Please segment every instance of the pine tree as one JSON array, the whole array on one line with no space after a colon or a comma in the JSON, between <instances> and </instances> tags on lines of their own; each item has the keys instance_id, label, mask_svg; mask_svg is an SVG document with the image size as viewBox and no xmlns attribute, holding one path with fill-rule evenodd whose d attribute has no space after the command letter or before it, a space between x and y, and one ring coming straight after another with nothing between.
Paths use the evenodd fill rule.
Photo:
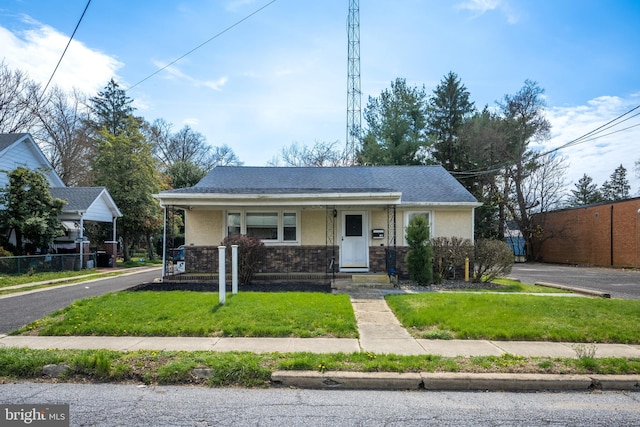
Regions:
<instances>
[{"instance_id":1,"label":"pine tree","mask_svg":"<svg viewBox=\"0 0 640 427\"><path fill-rule=\"evenodd\" d=\"M571 190L571 195L568 201L568 206L582 206L597 203L603 200L601 192L597 189L597 184L591 182L594 180L586 174L583 174L583 177L579 179L577 183L574 184L576 188L575 190Z\"/></svg>"},{"instance_id":2,"label":"pine tree","mask_svg":"<svg viewBox=\"0 0 640 427\"><path fill-rule=\"evenodd\" d=\"M97 130L104 128L112 135L117 136L124 131L127 126L127 118L133 114L134 109L131 105L132 99L127 96L125 90L121 89L117 83L112 78L103 91L99 92L97 96L90 99L92 112L96 116L93 124Z\"/></svg>"},{"instance_id":3,"label":"pine tree","mask_svg":"<svg viewBox=\"0 0 640 427\"><path fill-rule=\"evenodd\" d=\"M370 97L364 113L368 128L363 140L363 146L359 154L360 163L368 165L412 165L421 164L426 150L427 141L426 128L426 94L424 88L408 87L404 79L398 78L391 85L391 90L385 89L378 98Z\"/></svg>"},{"instance_id":4,"label":"pine tree","mask_svg":"<svg viewBox=\"0 0 640 427\"><path fill-rule=\"evenodd\" d=\"M610 180L604 182L601 188L603 199L607 201L614 201L628 199L630 196L630 185L628 180L626 177L626 170L622 164L610 175Z\"/></svg>"},{"instance_id":5,"label":"pine tree","mask_svg":"<svg viewBox=\"0 0 640 427\"><path fill-rule=\"evenodd\" d=\"M433 158L449 171L469 170L469 153L465 151L459 140L459 132L464 122L475 110L474 103L469 100L469 93L457 74L449 72L433 92L428 104L428 131L434 142L432 152Z\"/></svg>"}]
</instances>

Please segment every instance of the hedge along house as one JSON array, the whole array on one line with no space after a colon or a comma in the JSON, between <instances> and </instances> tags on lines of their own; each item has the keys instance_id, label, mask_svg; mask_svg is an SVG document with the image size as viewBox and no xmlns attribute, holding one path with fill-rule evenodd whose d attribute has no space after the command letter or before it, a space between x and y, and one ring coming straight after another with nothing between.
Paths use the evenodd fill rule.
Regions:
<instances>
[{"instance_id":1,"label":"hedge along house","mask_svg":"<svg viewBox=\"0 0 640 427\"><path fill-rule=\"evenodd\" d=\"M432 237L459 237L474 240L474 209L481 204L450 174L441 166L402 166L364 167L216 167L194 187L165 191L156 196L168 216L174 208L185 211L185 273L217 273L217 247L228 235L243 234L259 237L267 248L267 256L259 271L291 278L313 275L326 275L331 273L380 272L406 274L403 260L406 249L404 230L413 214L427 216Z\"/></svg>"}]
</instances>

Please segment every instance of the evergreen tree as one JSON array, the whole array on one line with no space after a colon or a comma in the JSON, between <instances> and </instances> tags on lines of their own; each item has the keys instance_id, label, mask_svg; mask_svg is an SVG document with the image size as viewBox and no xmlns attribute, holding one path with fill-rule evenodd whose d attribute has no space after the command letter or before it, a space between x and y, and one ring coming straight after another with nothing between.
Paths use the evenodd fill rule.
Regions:
<instances>
[{"instance_id":1,"label":"evergreen tree","mask_svg":"<svg viewBox=\"0 0 640 427\"><path fill-rule=\"evenodd\" d=\"M459 139L459 132L464 122L475 110L474 103L469 100L470 95L465 86L454 72L449 72L435 89L429 101L428 110L428 130L433 142L432 155L437 162L450 171L461 171L468 170L470 165L469 153L462 145Z\"/></svg>"},{"instance_id":2,"label":"evergreen tree","mask_svg":"<svg viewBox=\"0 0 640 427\"><path fill-rule=\"evenodd\" d=\"M421 164L425 157L427 144L426 125L426 94L424 88L408 87L404 79L399 78L391 84L391 89L385 89L378 98L370 97L364 113L368 128L364 137L362 149L358 154L360 163L368 165L410 165Z\"/></svg>"},{"instance_id":3,"label":"evergreen tree","mask_svg":"<svg viewBox=\"0 0 640 427\"><path fill-rule=\"evenodd\" d=\"M98 130L104 128L115 137L126 130L127 124L127 118L132 116L134 109L131 105L132 99L127 96L125 90L121 89L117 83L112 78L106 86L103 91L99 92L97 96L90 99L92 113L95 115L93 122L94 127Z\"/></svg>"},{"instance_id":4,"label":"evergreen tree","mask_svg":"<svg viewBox=\"0 0 640 427\"><path fill-rule=\"evenodd\" d=\"M610 176L609 180L604 182L601 188L603 199L607 201L614 201L628 199L630 196L630 185L626 175L626 170L621 163Z\"/></svg>"},{"instance_id":5,"label":"evergreen tree","mask_svg":"<svg viewBox=\"0 0 640 427\"><path fill-rule=\"evenodd\" d=\"M428 285L432 283L433 279L433 249L431 245L429 233L429 225L427 219L421 215L415 215L410 220L406 230L406 237L409 248L406 258L407 268L411 279L419 285Z\"/></svg>"},{"instance_id":6,"label":"evergreen tree","mask_svg":"<svg viewBox=\"0 0 640 427\"><path fill-rule=\"evenodd\" d=\"M598 189L596 184L592 182L592 178L586 174L583 174L583 177L579 179L577 183L574 184L576 188L575 190L571 190L571 195L568 201L568 206L581 206L596 203L602 201L602 195Z\"/></svg>"}]
</instances>

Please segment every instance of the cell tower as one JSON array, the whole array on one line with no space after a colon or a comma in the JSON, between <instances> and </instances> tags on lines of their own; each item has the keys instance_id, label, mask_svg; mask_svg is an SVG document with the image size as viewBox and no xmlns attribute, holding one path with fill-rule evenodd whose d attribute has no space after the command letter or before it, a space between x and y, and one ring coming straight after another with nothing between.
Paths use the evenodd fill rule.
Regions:
<instances>
[{"instance_id":1,"label":"cell tower","mask_svg":"<svg viewBox=\"0 0 640 427\"><path fill-rule=\"evenodd\" d=\"M361 121L360 54L359 4L359 0L349 0L348 27L348 78L347 101L347 119L346 142L346 161L350 167L356 163L356 150L360 143Z\"/></svg>"}]
</instances>

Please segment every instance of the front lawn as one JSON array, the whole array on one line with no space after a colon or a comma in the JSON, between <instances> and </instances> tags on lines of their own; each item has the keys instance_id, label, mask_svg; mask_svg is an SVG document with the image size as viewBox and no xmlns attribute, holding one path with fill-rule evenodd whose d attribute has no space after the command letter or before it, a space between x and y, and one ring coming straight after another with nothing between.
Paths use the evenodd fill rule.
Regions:
<instances>
[{"instance_id":1,"label":"front lawn","mask_svg":"<svg viewBox=\"0 0 640 427\"><path fill-rule=\"evenodd\" d=\"M300 293L294 292L278 293L242 292L236 295L227 295L226 304L220 306L218 293L210 292L166 291L160 292L143 291L139 292L119 292L77 301L71 305L21 329L17 333L37 333L41 335L94 335L117 336L215 336L238 337L322 337L357 338L357 327L352 307L348 295L335 295L319 293Z\"/></svg>"},{"instance_id":2,"label":"front lawn","mask_svg":"<svg viewBox=\"0 0 640 427\"><path fill-rule=\"evenodd\" d=\"M402 324L418 338L437 338L515 340L617 343L640 343L640 300L630 300L574 297L559 297L509 294L452 294L425 293L408 295L391 295L386 297L387 302Z\"/></svg>"}]
</instances>

